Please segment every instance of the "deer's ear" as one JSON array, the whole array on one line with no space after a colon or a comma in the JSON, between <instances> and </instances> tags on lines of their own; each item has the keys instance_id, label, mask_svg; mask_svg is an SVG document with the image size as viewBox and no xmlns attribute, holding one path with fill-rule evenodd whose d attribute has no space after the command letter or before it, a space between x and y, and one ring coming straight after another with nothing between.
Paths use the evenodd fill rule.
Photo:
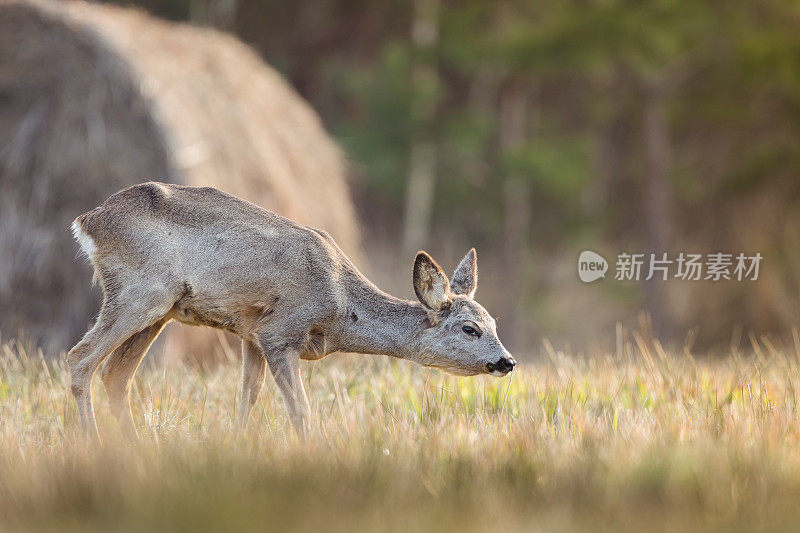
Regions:
<instances>
[{"instance_id":1,"label":"deer's ear","mask_svg":"<svg viewBox=\"0 0 800 533\"><path fill-rule=\"evenodd\" d=\"M415 259L413 271L413 284L415 292L420 302L428 308L432 310L438 311L447 303L450 290L449 283L446 275L440 266L425 251L420 251L417 255Z\"/></svg>"},{"instance_id":2,"label":"deer's ear","mask_svg":"<svg viewBox=\"0 0 800 533\"><path fill-rule=\"evenodd\" d=\"M473 247L467 253L458 266L455 271L452 279L451 288L452 292L456 294L465 295L472 299L477 289L477 261L476 252Z\"/></svg>"}]
</instances>

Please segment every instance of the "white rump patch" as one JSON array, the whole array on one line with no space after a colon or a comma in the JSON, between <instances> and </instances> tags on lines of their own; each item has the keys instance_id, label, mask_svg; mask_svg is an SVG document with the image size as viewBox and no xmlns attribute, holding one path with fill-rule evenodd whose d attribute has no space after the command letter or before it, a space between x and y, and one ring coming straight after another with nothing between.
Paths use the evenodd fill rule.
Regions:
<instances>
[{"instance_id":1,"label":"white rump patch","mask_svg":"<svg viewBox=\"0 0 800 533\"><path fill-rule=\"evenodd\" d=\"M81 249L90 260L93 261L97 248L91 237L84 231L80 223L76 220L72 222L71 229L75 239L79 244Z\"/></svg>"}]
</instances>

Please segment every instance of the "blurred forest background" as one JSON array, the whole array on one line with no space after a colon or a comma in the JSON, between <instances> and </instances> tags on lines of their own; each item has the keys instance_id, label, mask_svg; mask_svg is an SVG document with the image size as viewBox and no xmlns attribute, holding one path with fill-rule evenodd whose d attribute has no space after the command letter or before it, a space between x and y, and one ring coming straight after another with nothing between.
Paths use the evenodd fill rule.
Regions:
<instances>
[{"instance_id":1,"label":"blurred forest background","mask_svg":"<svg viewBox=\"0 0 800 533\"><path fill-rule=\"evenodd\" d=\"M142 0L134 3L162 17L213 26L235 33L287 77L319 113L350 159L371 272L388 289L408 295L411 253L425 247L450 268L470 245L478 247L483 276L479 297L496 315L510 346L520 351L539 335L584 346L613 340L615 321L635 323L638 310L649 311L656 334L679 342L693 329L702 344L726 343L743 332L789 334L800 311L800 6L788 0L741 0L736 2L589 0L555 2L525 1L390 1ZM764 258L758 282L615 282L610 279L586 286L577 281L576 258L582 249L597 249L612 263L618 252L761 252Z\"/></svg>"},{"instance_id":2,"label":"blurred forest background","mask_svg":"<svg viewBox=\"0 0 800 533\"><path fill-rule=\"evenodd\" d=\"M497 318L501 335L513 352L537 352L541 336L578 350L614 346L616 323L637 327L647 313L656 336L679 345L689 336L704 346L720 346L766 332L791 341L800 310L800 7L795 1L739 0L733 2L590 0L541 1L417 0L410 1L120 0L117 4L140 7L162 18L216 28L236 35L285 76L317 112L348 158L353 193L361 221L367 272L384 289L410 298L412 253L425 248L450 271L470 246L477 247L481 274L478 298ZM762 253L760 279L747 282L623 282L613 280L614 260L619 252ZM592 284L580 283L576 269L577 256L586 248L599 252L611 262L610 277Z\"/></svg>"}]
</instances>

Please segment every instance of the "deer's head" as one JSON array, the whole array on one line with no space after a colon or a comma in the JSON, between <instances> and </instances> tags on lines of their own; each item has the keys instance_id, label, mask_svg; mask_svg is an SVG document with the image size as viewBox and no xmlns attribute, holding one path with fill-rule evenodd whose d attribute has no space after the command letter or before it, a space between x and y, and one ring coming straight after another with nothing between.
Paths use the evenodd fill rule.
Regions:
<instances>
[{"instance_id":1,"label":"deer's head","mask_svg":"<svg viewBox=\"0 0 800 533\"><path fill-rule=\"evenodd\" d=\"M471 249L462 260L450 281L440 266L426 252L419 252L416 257L413 270L413 284L416 295L428 312L428 318L419 338L420 363L460 375L471 375L486 373L502 377L514 369L516 362L498 339L495 320L473 297L477 288L477 261L475 249Z\"/></svg>"}]
</instances>

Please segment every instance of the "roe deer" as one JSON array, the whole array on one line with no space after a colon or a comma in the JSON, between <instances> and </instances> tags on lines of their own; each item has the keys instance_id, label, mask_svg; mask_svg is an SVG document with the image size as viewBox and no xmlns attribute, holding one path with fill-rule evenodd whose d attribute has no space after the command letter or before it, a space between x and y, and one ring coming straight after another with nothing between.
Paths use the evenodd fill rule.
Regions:
<instances>
[{"instance_id":1,"label":"roe deer","mask_svg":"<svg viewBox=\"0 0 800 533\"><path fill-rule=\"evenodd\" d=\"M115 417L126 432L136 435L129 403L130 382L149 347L167 322L173 319L192 325L206 325L230 331L242 339L242 380L238 424L244 427L265 379L267 365L278 384L296 431L302 435L309 408L299 371L299 359L318 359L337 351L390 355L463 375L487 373L503 377L517 364L498 339L494 319L473 298L477 284L476 254L472 248L457 267L451 282L436 262L425 252L418 252L413 267L413 286L420 303L395 298L381 291L358 270L326 232L310 228L218 190L149 182L122 190L91 211L79 216L72 224L73 233L92 264L103 291L103 302L95 324L68 354L72 393L77 401L82 426L91 437L99 438L92 405L91 381L98 367L106 360L101 373Z\"/></svg>"}]
</instances>

